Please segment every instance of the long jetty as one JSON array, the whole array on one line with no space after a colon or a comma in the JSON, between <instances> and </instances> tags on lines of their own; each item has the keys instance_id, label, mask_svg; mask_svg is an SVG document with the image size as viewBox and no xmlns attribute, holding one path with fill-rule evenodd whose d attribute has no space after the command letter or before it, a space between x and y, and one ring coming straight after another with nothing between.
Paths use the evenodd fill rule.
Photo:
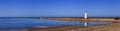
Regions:
<instances>
[{"instance_id":1,"label":"long jetty","mask_svg":"<svg viewBox=\"0 0 120 31\"><path fill-rule=\"evenodd\" d=\"M115 18L90 18L86 19L82 18L43 18L43 19L47 20L51 20L64 21L69 21L82 22L116 22L117 21L118 23L119 19L116 20Z\"/></svg>"}]
</instances>

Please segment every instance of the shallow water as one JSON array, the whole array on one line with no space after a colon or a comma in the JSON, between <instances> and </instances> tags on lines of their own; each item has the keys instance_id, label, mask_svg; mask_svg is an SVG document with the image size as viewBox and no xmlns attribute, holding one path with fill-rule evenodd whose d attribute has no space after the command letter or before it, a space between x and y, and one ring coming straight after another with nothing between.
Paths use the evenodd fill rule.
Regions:
<instances>
[{"instance_id":1,"label":"shallow water","mask_svg":"<svg viewBox=\"0 0 120 31\"><path fill-rule=\"evenodd\" d=\"M0 29L27 29L32 28L36 26L43 26L48 27L61 26L84 26L84 22L74 22L62 21L48 20L43 20L37 19L23 18L8 18L6 19L0 19ZM97 26L103 24L110 24L112 22L98 22L100 23L96 22L88 22L88 26Z\"/></svg>"}]
</instances>

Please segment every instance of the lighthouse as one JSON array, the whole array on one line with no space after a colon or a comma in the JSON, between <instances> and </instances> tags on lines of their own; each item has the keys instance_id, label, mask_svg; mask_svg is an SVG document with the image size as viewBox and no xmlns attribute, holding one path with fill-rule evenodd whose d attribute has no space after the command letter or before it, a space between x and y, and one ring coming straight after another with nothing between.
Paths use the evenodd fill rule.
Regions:
<instances>
[{"instance_id":1,"label":"lighthouse","mask_svg":"<svg viewBox=\"0 0 120 31\"><path fill-rule=\"evenodd\" d=\"M88 14L86 10L84 14L84 19L87 20L88 16L87 18ZM84 22L84 26L87 26L89 24L86 22Z\"/></svg>"},{"instance_id":2,"label":"lighthouse","mask_svg":"<svg viewBox=\"0 0 120 31\"><path fill-rule=\"evenodd\" d=\"M84 14L84 19L87 19L87 16L88 14L86 10Z\"/></svg>"}]
</instances>

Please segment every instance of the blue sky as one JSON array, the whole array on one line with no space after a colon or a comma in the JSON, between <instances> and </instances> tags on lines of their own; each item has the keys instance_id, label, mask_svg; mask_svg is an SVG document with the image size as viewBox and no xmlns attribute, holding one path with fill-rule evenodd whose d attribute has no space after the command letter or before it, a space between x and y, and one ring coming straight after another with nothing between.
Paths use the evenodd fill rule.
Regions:
<instances>
[{"instance_id":1,"label":"blue sky","mask_svg":"<svg viewBox=\"0 0 120 31\"><path fill-rule=\"evenodd\" d=\"M120 13L119 15L120 11L120 0L0 0L0 17L80 17L84 16L84 11L86 11L87 9L89 17L110 17L110 16L114 17L119 16L120 18Z\"/></svg>"}]
</instances>

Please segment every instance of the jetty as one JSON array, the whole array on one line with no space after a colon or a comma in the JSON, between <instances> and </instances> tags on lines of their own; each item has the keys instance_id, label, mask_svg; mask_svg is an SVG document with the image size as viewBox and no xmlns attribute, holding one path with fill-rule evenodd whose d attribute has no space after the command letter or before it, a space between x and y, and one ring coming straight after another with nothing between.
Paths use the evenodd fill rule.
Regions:
<instances>
[{"instance_id":1,"label":"jetty","mask_svg":"<svg viewBox=\"0 0 120 31\"><path fill-rule=\"evenodd\" d=\"M42 18L45 20L51 20L64 21L68 21L81 22L114 22L119 21L119 19L117 20L114 18L91 18L87 19L81 18Z\"/></svg>"}]
</instances>

